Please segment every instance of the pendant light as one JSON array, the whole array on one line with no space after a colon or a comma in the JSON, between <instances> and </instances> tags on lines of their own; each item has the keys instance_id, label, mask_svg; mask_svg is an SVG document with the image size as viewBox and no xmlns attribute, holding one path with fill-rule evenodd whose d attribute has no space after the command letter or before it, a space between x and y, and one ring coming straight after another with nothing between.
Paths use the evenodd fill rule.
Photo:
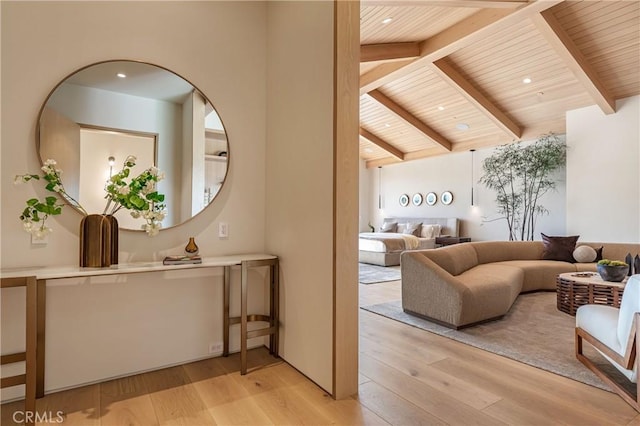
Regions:
<instances>
[{"instance_id":1,"label":"pendant light","mask_svg":"<svg viewBox=\"0 0 640 426\"><path fill-rule=\"evenodd\" d=\"M378 208L381 209L382 209L381 187L381 171L382 167L380 166L378 166L379 174L378 185Z\"/></svg>"},{"instance_id":2,"label":"pendant light","mask_svg":"<svg viewBox=\"0 0 640 426\"><path fill-rule=\"evenodd\" d=\"M471 206L474 206L474 157L475 149L471 149L471 199Z\"/></svg>"}]
</instances>

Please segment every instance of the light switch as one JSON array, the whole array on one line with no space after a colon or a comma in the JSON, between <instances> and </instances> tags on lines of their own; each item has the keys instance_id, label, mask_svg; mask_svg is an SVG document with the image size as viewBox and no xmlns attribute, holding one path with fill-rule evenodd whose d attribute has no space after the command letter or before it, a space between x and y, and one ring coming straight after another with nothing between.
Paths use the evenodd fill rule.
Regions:
<instances>
[{"instance_id":1,"label":"light switch","mask_svg":"<svg viewBox=\"0 0 640 426\"><path fill-rule=\"evenodd\" d=\"M228 238L228 234L229 230L228 227L228 223L224 222L220 222L219 225L219 237L220 239L224 239Z\"/></svg>"}]
</instances>

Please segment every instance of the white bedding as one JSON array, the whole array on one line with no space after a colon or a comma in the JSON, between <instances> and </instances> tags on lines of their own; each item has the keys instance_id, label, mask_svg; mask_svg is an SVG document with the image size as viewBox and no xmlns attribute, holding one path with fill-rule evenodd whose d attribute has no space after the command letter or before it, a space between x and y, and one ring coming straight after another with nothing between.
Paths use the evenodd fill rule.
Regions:
<instances>
[{"instance_id":1,"label":"white bedding","mask_svg":"<svg viewBox=\"0 0 640 426\"><path fill-rule=\"evenodd\" d=\"M435 238L423 238L408 234L394 233L375 233L368 232L360 234L359 243L359 250L364 251L379 252L383 253L398 252L406 250L411 250L431 248L435 248ZM403 240L402 244L397 240Z\"/></svg>"}]
</instances>

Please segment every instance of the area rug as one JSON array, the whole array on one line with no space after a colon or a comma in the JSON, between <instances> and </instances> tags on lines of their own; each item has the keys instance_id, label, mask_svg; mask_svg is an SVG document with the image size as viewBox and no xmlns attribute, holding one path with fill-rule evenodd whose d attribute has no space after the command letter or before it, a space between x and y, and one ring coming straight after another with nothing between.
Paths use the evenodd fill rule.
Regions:
<instances>
[{"instance_id":1,"label":"area rug","mask_svg":"<svg viewBox=\"0 0 640 426\"><path fill-rule=\"evenodd\" d=\"M359 263L359 282L363 284L371 284L375 283L400 280L401 278L400 266L386 267L361 263Z\"/></svg>"},{"instance_id":2,"label":"area rug","mask_svg":"<svg viewBox=\"0 0 640 426\"><path fill-rule=\"evenodd\" d=\"M366 310L421 329L500 355L606 390L610 390L599 378L575 358L574 349L574 340L575 318L557 310L555 293L547 292L539 292L520 295L508 313L500 320L493 321L459 330L454 330L408 314L403 311L399 300L380 304L362 307ZM590 345L584 344L585 354L610 372L615 371ZM617 374L620 382L625 383L622 374Z\"/></svg>"}]
</instances>

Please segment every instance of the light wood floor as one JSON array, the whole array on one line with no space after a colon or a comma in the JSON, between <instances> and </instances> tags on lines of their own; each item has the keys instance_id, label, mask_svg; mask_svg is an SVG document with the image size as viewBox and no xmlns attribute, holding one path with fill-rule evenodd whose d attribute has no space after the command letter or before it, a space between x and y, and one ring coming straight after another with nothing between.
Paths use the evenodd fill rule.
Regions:
<instances>
[{"instance_id":1,"label":"light wood floor","mask_svg":"<svg viewBox=\"0 0 640 426\"><path fill-rule=\"evenodd\" d=\"M352 399L334 401L318 387L290 366L269 356L266 350L255 350L250 353L249 366L259 366L245 376L239 376L239 357L216 358L49 395L38 401L38 411L65 412L63 425L154 425L158 424L193 425L333 424L454 425L538 425L561 424L586 425L640 425L640 416L616 395L541 370L360 310L360 392ZM360 285L360 304L365 305L400 299L399 282ZM1 425L13 424L11 413L22 408L21 402L2 405Z\"/></svg>"}]
</instances>

